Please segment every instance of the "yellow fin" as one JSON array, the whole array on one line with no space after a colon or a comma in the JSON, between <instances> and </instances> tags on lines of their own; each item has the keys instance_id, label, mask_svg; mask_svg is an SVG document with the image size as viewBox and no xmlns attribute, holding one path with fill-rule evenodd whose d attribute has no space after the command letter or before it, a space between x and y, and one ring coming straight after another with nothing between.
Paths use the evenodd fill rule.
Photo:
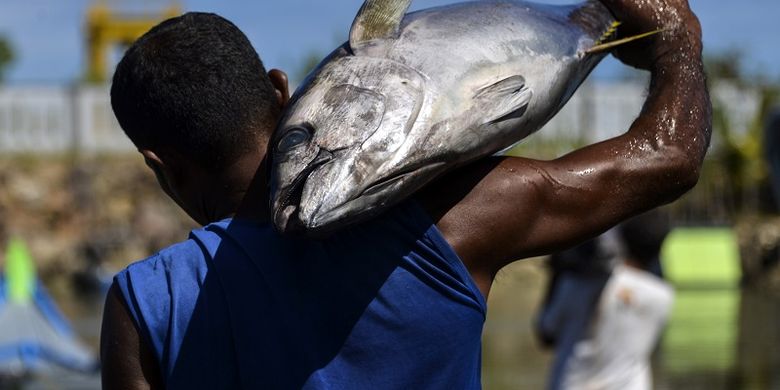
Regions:
<instances>
[{"instance_id":1,"label":"yellow fin","mask_svg":"<svg viewBox=\"0 0 780 390\"><path fill-rule=\"evenodd\" d=\"M610 26L595 43L595 45L599 45L604 43L605 42L615 33L617 29L622 23L618 21L614 21Z\"/></svg>"},{"instance_id":2,"label":"yellow fin","mask_svg":"<svg viewBox=\"0 0 780 390\"><path fill-rule=\"evenodd\" d=\"M583 53L588 54L592 54L608 50L618 46L654 35L664 31L663 29L659 29L652 31L628 37L605 43L600 43L601 40L594 46L588 49Z\"/></svg>"}]
</instances>

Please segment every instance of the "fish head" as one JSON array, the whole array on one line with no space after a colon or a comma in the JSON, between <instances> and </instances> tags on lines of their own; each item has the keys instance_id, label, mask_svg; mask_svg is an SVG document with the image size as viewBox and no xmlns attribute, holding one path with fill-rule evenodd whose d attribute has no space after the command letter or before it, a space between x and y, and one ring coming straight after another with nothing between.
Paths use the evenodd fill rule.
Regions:
<instances>
[{"instance_id":1,"label":"fish head","mask_svg":"<svg viewBox=\"0 0 780 390\"><path fill-rule=\"evenodd\" d=\"M327 59L304 83L297 91L278 126L271 142L270 184L272 216L275 227L282 233L302 230L309 235L331 230L335 221L347 223L369 216L386 190L401 179L377 183L378 179L392 176L391 170L399 169L393 158L409 140L408 136L419 114L424 98L424 77L414 70L398 62L380 58L349 55L340 55Z\"/></svg>"}]
</instances>

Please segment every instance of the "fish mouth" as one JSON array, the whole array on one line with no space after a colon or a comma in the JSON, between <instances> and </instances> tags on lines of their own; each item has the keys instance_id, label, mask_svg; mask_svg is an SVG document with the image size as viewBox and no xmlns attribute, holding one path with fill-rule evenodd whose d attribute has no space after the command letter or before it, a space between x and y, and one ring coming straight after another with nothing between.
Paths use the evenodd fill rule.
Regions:
<instances>
[{"instance_id":1,"label":"fish mouth","mask_svg":"<svg viewBox=\"0 0 780 390\"><path fill-rule=\"evenodd\" d=\"M301 220L299 212L299 207L303 192L305 181L315 168L324 165L326 162L320 162L314 167L308 168L297 176L276 213L274 220L278 230L285 234L304 235L309 238L322 238L344 226L353 224L374 216L378 212L361 206L377 201L376 198L382 196L383 191L410 174L410 172L379 181L371 185L367 189L343 203L331 209L325 210L321 207L313 214L311 219ZM353 215L345 217L345 213ZM361 210L355 214L354 210Z\"/></svg>"},{"instance_id":2,"label":"fish mouth","mask_svg":"<svg viewBox=\"0 0 780 390\"><path fill-rule=\"evenodd\" d=\"M389 188L414 172L409 172L376 182L362 192L343 203L329 209L321 207L307 220L301 220L297 206L300 202L303 190L303 184L299 185L288 194L289 199L277 213L277 225L284 234L302 234L309 238L322 238L344 226L351 225L373 217L383 210L384 203L394 201L390 199L381 199L385 190ZM380 207L365 208L366 206L379 203Z\"/></svg>"},{"instance_id":3,"label":"fish mouth","mask_svg":"<svg viewBox=\"0 0 780 390\"><path fill-rule=\"evenodd\" d=\"M406 179L414 180L418 177L436 176L430 172L441 171L446 164L443 162L425 162L412 165L403 170L399 170L396 174L386 179L378 180L367 186L365 190L355 198L366 196L374 196ZM414 192L428 181L424 181L412 185L407 192Z\"/></svg>"},{"instance_id":4,"label":"fish mouth","mask_svg":"<svg viewBox=\"0 0 780 390\"><path fill-rule=\"evenodd\" d=\"M307 218L301 219L299 209L305 180L314 169L309 167L297 177L280 208L275 213L275 223L279 232L304 235L309 238L322 238L346 226L351 226L376 216L388 207L404 199L424 185L427 181L409 183L419 176L426 177L428 171L441 169L444 164L433 164L417 169L413 168L385 179L378 180L370 184L362 191L348 200L332 207L321 205ZM326 163L318 162L315 168ZM404 188L396 192L399 186Z\"/></svg>"},{"instance_id":5,"label":"fish mouth","mask_svg":"<svg viewBox=\"0 0 780 390\"><path fill-rule=\"evenodd\" d=\"M394 186L406 184L406 179L416 177L417 170L413 169L385 179L375 181L360 193L349 200L329 210L320 209L309 221L301 221L301 228L305 228L307 236L316 237L321 237L344 226L356 224L371 218L384 211L386 207L403 199L410 193L415 191L419 186L413 186L402 193L392 193ZM394 196L390 197L386 195L389 190Z\"/></svg>"},{"instance_id":6,"label":"fish mouth","mask_svg":"<svg viewBox=\"0 0 780 390\"><path fill-rule=\"evenodd\" d=\"M330 162L333 158L333 153L322 148L315 159L299 173L288 187L282 197L282 200L275 209L273 217L275 228L282 233L293 233L302 231L304 227L298 216L299 207L306 180L314 170Z\"/></svg>"},{"instance_id":7,"label":"fish mouth","mask_svg":"<svg viewBox=\"0 0 780 390\"><path fill-rule=\"evenodd\" d=\"M307 236L314 237L322 237L345 226L355 225L378 215L389 207L404 200L423 186L429 181L423 179L436 175L430 172L441 171L446 164L437 162L411 167L388 178L378 180L367 186L364 190L347 201L332 208L320 208L307 220L301 222Z\"/></svg>"},{"instance_id":8,"label":"fish mouth","mask_svg":"<svg viewBox=\"0 0 780 390\"><path fill-rule=\"evenodd\" d=\"M367 187L358 197L363 196L369 196L374 195L379 193L383 190L391 186L395 183L411 175L414 172L407 172L382 180L375 182Z\"/></svg>"}]
</instances>

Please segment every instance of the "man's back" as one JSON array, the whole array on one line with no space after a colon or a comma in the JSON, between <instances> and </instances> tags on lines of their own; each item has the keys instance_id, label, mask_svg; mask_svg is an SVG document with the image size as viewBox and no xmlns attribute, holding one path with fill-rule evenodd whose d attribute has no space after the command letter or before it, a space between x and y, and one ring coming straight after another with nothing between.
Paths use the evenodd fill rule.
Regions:
<instances>
[{"instance_id":1,"label":"man's back","mask_svg":"<svg viewBox=\"0 0 780 390\"><path fill-rule=\"evenodd\" d=\"M163 377L169 388L332 388L480 388L480 336L485 314L485 301L456 255L417 203L407 203L376 220L318 242L278 236L269 225L226 220L192 232L190 239L167 249L119 274L116 280L143 337L147 338L161 365Z\"/></svg>"}]
</instances>

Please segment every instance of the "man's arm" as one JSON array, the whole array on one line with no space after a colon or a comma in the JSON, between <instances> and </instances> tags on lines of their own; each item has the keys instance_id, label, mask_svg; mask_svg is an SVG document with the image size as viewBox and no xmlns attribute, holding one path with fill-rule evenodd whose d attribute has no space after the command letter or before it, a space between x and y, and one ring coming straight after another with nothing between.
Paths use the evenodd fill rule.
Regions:
<instances>
[{"instance_id":1,"label":"man's arm","mask_svg":"<svg viewBox=\"0 0 780 390\"><path fill-rule=\"evenodd\" d=\"M623 219L674 200L695 185L710 138L711 110L701 58L701 35L699 23L684 0L604 0L605 4L628 26L639 31L650 31L662 26L666 31L643 47L633 47L617 54L625 62L651 71L652 79L647 100L640 115L624 135L577 150L556 160L545 161L508 157L487 159L450 174L422 191L420 199L446 238L461 257L483 292L487 294L495 272L510 262L521 258L549 253L599 234Z\"/></svg>"},{"instance_id":2,"label":"man's arm","mask_svg":"<svg viewBox=\"0 0 780 390\"><path fill-rule=\"evenodd\" d=\"M101 334L100 349L102 372L102 388L109 390L119 389L126 390L163 389L160 371L152 351L140 337L138 331L118 290L117 285L113 284L110 289L105 304Z\"/></svg>"}]
</instances>

